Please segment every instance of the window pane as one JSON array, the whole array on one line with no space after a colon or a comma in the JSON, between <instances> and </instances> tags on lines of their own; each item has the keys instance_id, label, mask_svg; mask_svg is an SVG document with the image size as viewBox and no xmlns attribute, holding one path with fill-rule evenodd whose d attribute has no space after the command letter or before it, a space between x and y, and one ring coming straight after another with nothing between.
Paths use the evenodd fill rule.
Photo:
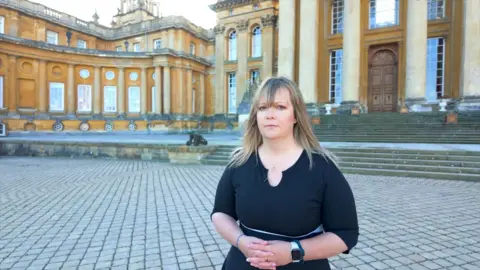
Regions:
<instances>
[{"instance_id":1,"label":"window pane","mask_svg":"<svg viewBox=\"0 0 480 270\"><path fill-rule=\"evenodd\" d=\"M228 112L233 114L236 113L236 74L234 73L229 73L228 82Z\"/></svg>"},{"instance_id":2,"label":"window pane","mask_svg":"<svg viewBox=\"0 0 480 270\"><path fill-rule=\"evenodd\" d=\"M370 29L394 26L399 24L399 0L370 0L370 8L369 21L370 19L369 25Z\"/></svg>"},{"instance_id":3,"label":"window pane","mask_svg":"<svg viewBox=\"0 0 480 270\"><path fill-rule=\"evenodd\" d=\"M331 51L330 56L330 85L329 100L334 103L338 104L342 102L342 69L343 49L338 49Z\"/></svg>"},{"instance_id":4,"label":"window pane","mask_svg":"<svg viewBox=\"0 0 480 270\"><path fill-rule=\"evenodd\" d=\"M128 90L128 104L129 112L139 113L140 111L140 87L136 86L130 86Z\"/></svg>"},{"instance_id":5,"label":"window pane","mask_svg":"<svg viewBox=\"0 0 480 270\"><path fill-rule=\"evenodd\" d=\"M62 83L54 83L54 82L49 84L49 96L50 100L49 109L51 111L63 111L64 109L64 84Z\"/></svg>"},{"instance_id":6,"label":"window pane","mask_svg":"<svg viewBox=\"0 0 480 270\"><path fill-rule=\"evenodd\" d=\"M331 30L332 34L343 33L343 16L344 4L344 0L333 0L332 11L332 28Z\"/></svg>"},{"instance_id":7,"label":"window pane","mask_svg":"<svg viewBox=\"0 0 480 270\"><path fill-rule=\"evenodd\" d=\"M4 89L3 91L4 87L3 87L4 85L4 81L3 76L0 76L0 108L4 108Z\"/></svg>"},{"instance_id":8,"label":"window pane","mask_svg":"<svg viewBox=\"0 0 480 270\"><path fill-rule=\"evenodd\" d=\"M107 112L116 112L117 108L116 110L117 101L116 94L117 91L116 86L105 86L104 89L104 111Z\"/></svg>"},{"instance_id":9,"label":"window pane","mask_svg":"<svg viewBox=\"0 0 480 270\"><path fill-rule=\"evenodd\" d=\"M427 101L434 102L440 97L444 95L444 48L443 43L444 39L440 37L441 38L429 38L427 42L427 72L426 79L427 83L426 88L426 97Z\"/></svg>"},{"instance_id":10,"label":"window pane","mask_svg":"<svg viewBox=\"0 0 480 270\"><path fill-rule=\"evenodd\" d=\"M78 85L77 94L77 107L79 112L90 112L92 108L92 86L90 85Z\"/></svg>"}]
</instances>

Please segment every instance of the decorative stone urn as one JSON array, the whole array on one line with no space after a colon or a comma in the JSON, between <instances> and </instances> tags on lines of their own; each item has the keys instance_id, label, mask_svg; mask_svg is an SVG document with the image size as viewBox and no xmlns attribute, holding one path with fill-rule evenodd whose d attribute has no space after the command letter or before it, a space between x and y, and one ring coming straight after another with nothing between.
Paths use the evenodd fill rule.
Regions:
<instances>
[{"instance_id":1,"label":"decorative stone urn","mask_svg":"<svg viewBox=\"0 0 480 270\"><path fill-rule=\"evenodd\" d=\"M440 109L439 111L444 112L446 111L446 107L447 105L448 99L441 99L439 103Z\"/></svg>"},{"instance_id":2,"label":"decorative stone urn","mask_svg":"<svg viewBox=\"0 0 480 270\"><path fill-rule=\"evenodd\" d=\"M333 104L327 104L325 105L326 111L326 115L331 115L332 105Z\"/></svg>"}]
</instances>

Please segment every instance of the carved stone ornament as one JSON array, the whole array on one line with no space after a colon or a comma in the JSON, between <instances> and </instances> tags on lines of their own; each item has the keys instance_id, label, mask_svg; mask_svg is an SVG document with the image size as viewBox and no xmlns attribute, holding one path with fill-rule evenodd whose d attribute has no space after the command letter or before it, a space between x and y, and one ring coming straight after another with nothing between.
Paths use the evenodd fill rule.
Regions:
<instances>
[{"instance_id":1,"label":"carved stone ornament","mask_svg":"<svg viewBox=\"0 0 480 270\"><path fill-rule=\"evenodd\" d=\"M225 31L225 29L226 29L224 25L217 25L214 27L214 31L216 35L223 35Z\"/></svg>"},{"instance_id":2,"label":"carved stone ornament","mask_svg":"<svg viewBox=\"0 0 480 270\"><path fill-rule=\"evenodd\" d=\"M63 130L64 126L62 122L60 121L56 121L53 125L52 127L53 131L59 132Z\"/></svg>"},{"instance_id":3,"label":"carved stone ornament","mask_svg":"<svg viewBox=\"0 0 480 270\"><path fill-rule=\"evenodd\" d=\"M104 127L105 131L109 132L113 131L113 124L111 122L107 122Z\"/></svg>"},{"instance_id":4,"label":"carved stone ornament","mask_svg":"<svg viewBox=\"0 0 480 270\"><path fill-rule=\"evenodd\" d=\"M135 81L137 81L138 77L138 73L136 72L131 72L129 78L130 76L130 80Z\"/></svg>"},{"instance_id":5,"label":"carved stone ornament","mask_svg":"<svg viewBox=\"0 0 480 270\"><path fill-rule=\"evenodd\" d=\"M128 129L131 131L135 131L137 127L135 123L132 121L131 121L128 126Z\"/></svg>"},{"instance_id":6,"label":"carved stone ornament","mask_svg":"<svg viewBox=\"0 0 480 270\"><path fill-rule=\"evenodd\" d=\"M240 20L242 21L237 22L237 28L239 32L242 32L247 30L248 29L249 21L247 20Z\"/></svg>"},{"instance_id":7,"label":"carved stone ornament","mask_svg":"<svg viewBox=\"0 0 480 270\"><path fill-rule=\"evenodd\" d=\"M275 15L268 14L261 17L261 22L263 27L274 27L276 24L277 20L277 16Z\"/></svg>"},{"instance_id":8,"label":"carved stone ornament","mask_svg":"<svg viewBox=\"0 0 480 270\"><path fill-rule=\"evenodd\" d=\"M79 127L80 130L83 131L88 131L90 128L90 126L88 122L85 121L81 123Z\"/></svg>"}]
</instances>

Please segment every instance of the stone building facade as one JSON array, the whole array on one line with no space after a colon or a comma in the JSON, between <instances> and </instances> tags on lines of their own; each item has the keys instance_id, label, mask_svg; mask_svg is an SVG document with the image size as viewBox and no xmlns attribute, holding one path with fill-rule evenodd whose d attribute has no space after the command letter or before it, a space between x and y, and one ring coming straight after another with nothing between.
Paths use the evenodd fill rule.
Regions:
<instances>
[{"instance_id":1,"label":"stone building facade","mask_svg":"<svg viewBox=\"0 0 480 270\"><path fill-rule=\"evenodd\" d=\"M240 103L252 85L271 75L286 75L298 83L312 115L322 114L324 106L335 107L338 113L349 112L355 106L363 112L396 112L405 106L412 111L437 111L439 100L456 98L460 109L478 108L480 92L480 51L478 46L480 18L476 13L480 8L480 1L462 0L220 0L209 7L217 13L217 25L212 29L204 29L179 16L162 17L157 2L149 0L120 0L118 11L109 27L99 25L97 13L87 22L45 6L24 0L0 0L0 119L11 130L29 130L44 131L74 130L93 131L162 129L175 131L195 128L216 129L236 128Z\"/></svg>"}]
</instances>

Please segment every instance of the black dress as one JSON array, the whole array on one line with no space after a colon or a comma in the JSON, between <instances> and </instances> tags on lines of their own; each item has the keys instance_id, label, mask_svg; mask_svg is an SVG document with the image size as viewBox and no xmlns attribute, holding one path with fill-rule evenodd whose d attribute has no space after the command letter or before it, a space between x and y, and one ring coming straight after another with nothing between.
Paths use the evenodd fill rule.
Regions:
<instances>
[{"instance_id":1,"label":"black dress","mask_svg":"<svg viewBox=\"0 0 480 270\"><path fill-rule=\"evenodd\" d=\"M317 154L313 154L313 168L309 170L308 154L304 151L294 165L283 172L283 177L277 186L273 187L266 181L267 171L257 154L253 154L244 165L234 168L227 166L219 182L212 213L221 212L231 216L238 221L244 234L254 236L266 240L289 240L283 236L295 237L309 234L321 225L324 231L335 233L344 241L348 248L344 253L348 253L357 243L359 232L355 202L353 194L349 185L344 176L332 162ZM221 269L230 270L258 269L251 266L238 248L232 246ZM276 269L301 270L313 269L317 270L330 269L328 259L322 259L289 264ZM260 230L269 234L259 233L255 230Z\"/></svg>"}]
</instances>

